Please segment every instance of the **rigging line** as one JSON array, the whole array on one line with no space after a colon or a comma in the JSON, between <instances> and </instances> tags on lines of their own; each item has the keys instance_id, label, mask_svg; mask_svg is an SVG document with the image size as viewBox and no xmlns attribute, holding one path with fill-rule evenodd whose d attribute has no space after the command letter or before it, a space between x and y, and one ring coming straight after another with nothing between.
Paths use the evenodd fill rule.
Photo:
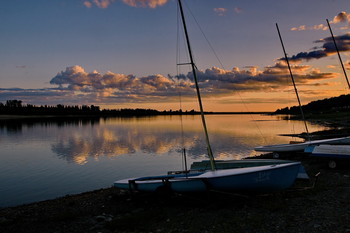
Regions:
<instances>
[{"instance_id":1,"label":"rigging line","mask_svg":"<svg viewBox=\"0 0 350 233\"><path fill-rule=\"evenodd\" d=\"M339 59L344 73L349 89L350 89L350 84L348 79L347 74L345 69L340 55L339 50L336 43L332 30L330 26L330 24L327 18L326 20L331 34L334 44L334 45L336 49L338 56Z\"/></svg>"},{"instance_id":2,"label":"rigging line","mask_svg":"<svg viewBox=\"0 0 350 233\"><path fill-rule=\"evenodd\" d=\"M301 102L299 97L298 93L294 79L289 62L287 54L285 50L285 48L283 42L278 25L276 22L276 26L280 40L285 57L288 67L289 71L293 84L294 88L297 98L299 104L300 112L301 110L302 119L303 119L306 131L308 140L310 141L310 137L309 132L304 115L302 108Z\"/></svg>"},{"instance_id":3,"label":"rigging line","mask_svg":"<svg viewBox=\"0 0 350 233\"><path fill-rule=\"evenodd\" d=\"M225 69L224 66L216 52L214 48L207 37L199 23L189 7L188 7L185 2L185 4L186 6L191 15L195 22L198 28L202 34L208 44L208 45L212 51L214 55L218 61L221 67L221 68Z\"/></svg>"},{"instance_id":4,"label":"rigging line","mask_svg":"<svg viewBox=\"0 0 350 233\"><path fill-rule=\"evenodd\" d=\"M189 11L197 26L198 27L213 53L216 58L222 69L226 70L226 69L223 64L217 53L204 32L204 31L197 20L190 8L186 5L186 1L185 3L186 9ZM246 110L249 114L250 117L253 121L255 125L255 126L259 132L260 136L265 140L266 143L266 140L260 128L256 122L254 117L253 116L250 112L251 112L248 107L240 93L233 87L232 87L236 92L236 93L239 97L241 102Z\"/></svg>"}]
</instances>

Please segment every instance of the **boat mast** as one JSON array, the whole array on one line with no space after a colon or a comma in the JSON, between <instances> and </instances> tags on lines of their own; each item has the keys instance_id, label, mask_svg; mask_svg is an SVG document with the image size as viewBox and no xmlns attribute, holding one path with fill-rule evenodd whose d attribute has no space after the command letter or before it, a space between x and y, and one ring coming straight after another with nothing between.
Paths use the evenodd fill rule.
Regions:
<instances>
[{"instance_id":1,"label":"boat mast","mask_svg":"<svg viewBox=\"0 0 350 233\"><path fill-rule=\"evenodd\" d=\"M349 89L350 89L350 84L348 79L347 74L345 69L340 55L339 50L336 43L332 30L330 26L330 24L327 18L326 20L331 34L334 44L335 48L337 52L338 56L339 59L344 73Z\"/></svg>"},{"instance_id":2,"label":"boat mast","mask_svg":"<svg viewBox=\"0 0 350 233\"><path fill-rule=\"evenodd\" d=\"M280 40L285 57L285 59L287 63L289 71L292 81L297 98L299 106L304 123L307 135L307 138L310 142L310 137L309 132L304 115L302 108L301 102L298 94L298 90L297 90L293 75L291 69L285 48L283 42L279 29L278 25L276 22L276 26Z\"/></svg>"},{"instance_id":3,"label":"boat mast","mask_svg":"<svg viewBox=\"0 0 350 233\"><path fill-rule=\"evenodd\" d=\"M195 84L197 95L198 100L200 109L202 122L206 139L208 154L210 160L211 170L215 170L215 162L210 144L208 133L207 129L206 124L203 107L200 94L198 82L197 80L196 69L195 63L194 63L188 34L184 15L181 0L178 0L183 26L186 39L189 56L190 60L190 64L192 68Z\"/></svg>"}]
</instances>

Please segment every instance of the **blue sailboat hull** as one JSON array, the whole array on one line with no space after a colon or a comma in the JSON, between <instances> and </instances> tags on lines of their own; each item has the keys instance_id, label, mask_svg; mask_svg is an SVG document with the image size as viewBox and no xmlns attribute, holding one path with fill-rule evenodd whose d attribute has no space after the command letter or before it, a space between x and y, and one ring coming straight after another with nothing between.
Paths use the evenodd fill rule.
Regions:
<instances>
[{"instance_id":1,"label":"blue sailboat hull","mask_svg":"<svg viewBox=\"0 0 350 233\"><path fill-rule=\"evenodd\" d=\"M208 173L201 175L202 177L206 176L208 182L212 189L216 190L239 191L248 191L267 192L276 191L288 188L293 185L297 176L299 169L301 165L300 162L293 162L295 163L272 165L268 166L252 167L237 169L220 170ZM237 170L237 172L233 171Z\"/></svg>"},{"instance_id":2,"label":"blue sailboat hull","mask_svg":"<svg viewBox=\"0 0 350 233\"><path fill-rule=\"evenodd\" d=\"M181 174L175 175L153 176L137 178L130 178L121 180L114 182L114 187L122 189L127 189L131 190L138 191L154 192L162 188L166 188L175 192L190 192L205 191L207 188L205 184L202 180L198 179L191 178L197 176L203 173L197 173L193 174Z\"/></svg>"},{"instance_id":3,"label":"blue sailboat hull","mask_svg":"<svg viewBox=\"0 0 350 233\"><path fill-rule=\"evenodd\" d=\"M158 176L144 177L133 179L133 178L116 181L113 185L118 188L125 189L143 191L156 191L162 188L166 188L175 192L201 192L209 190L228 191L246 191L267 192L276 191L288 188L293 184L297 176L301 163L299 162L291 162L293 163L277 164L264 166L228 169L212 171L209 171L187 175L183 174L179 175L172 175Z\"/></svg>"}]
</instances>

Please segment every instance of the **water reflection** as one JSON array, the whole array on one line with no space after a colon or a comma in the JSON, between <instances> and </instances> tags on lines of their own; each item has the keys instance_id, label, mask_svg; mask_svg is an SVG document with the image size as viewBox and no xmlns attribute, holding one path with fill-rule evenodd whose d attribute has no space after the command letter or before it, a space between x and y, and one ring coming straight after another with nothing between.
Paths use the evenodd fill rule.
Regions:
<instances>
[{"instance_id":1,"label":"water reflection","mask_svg":"<svg viewBox=\"0 0 350 233\"><path fill-rule=\"evenodd\" d=\"M79 130L71 134L61 134L56 143L52 144L51 149L55 153L61 158L65 159L69 162L73 162L79 164L83 164L87 163L89 158L97 159L101 156L115 157L116 156L129 154L140 153L151 155L162 155L180 151L182 139L177 131L168 131L150 130L145 132L144 129L138 129L136 128L130 129L121 125L115 125L110 129L99 127ZM196 148L198 135L193 135L185 137L185 147L190 148ZM198 151L194 150L191 155L198 155Z\"/></svg>"},{"instance_id":2,"label":"water reflection","mask_svg":"<svg viewBox=\"0 0 350 233\"><path fill-rule=\"evenodd\" d=\"M85 118L87 117L61 117L55 116L49 117L11 117L0 119L0 130L7 133L12 133L16 134L21 133L24 127L30 128L41 127L48 127L53 125L59 127L71 126L88 125L92 125L99 124L101 118L97 117L95 118L91 117Z\"/></svg>"},{"instance_id":3,"label":"water reflection","mask_svg":"<svg viewBox=\"0 0 350 233\"><path fill-rule=\"evenodd\" d=\"M83 127L76 129L73 133L69 131L60 134L56 142L52 144L51 149L55 154L71 163L75 163L83 165L91 159L97 160L100 156L114 157L122 155L145 154L153 156L162 155L167 155L173 153L181 153L182 147L186 148L188 156L192 159L196 159L204 157L207 153L203 132L199 120L197 122L197 117L189 117L184 120L183 124L186 132L182 133L178 117L173 117L169 117L133 118L126 119L120 118L115 118L106 120L98 127ZM221 159L232 158L239 159L244 156L250 156L252 152L252 147L249 139L241 133L241 136L233 135L231 130L229 130L226 124L220 126L216 125L210 136L215 157ZM221 124L224 123L221 119Z\"/></svg>"},{"instance_id":4,"label":"water reflection","mask_svg":"<svg viewBox=\"0 0 350 233\"><path fill-rule=\"evenodd\" d=\"M176 153L180 154L183 147L187 149L187 155L192 159L203 158L207 153L204 135L199 116L184 116L182 123L185 131L181 133L180 116L158 116L142 118L60 118L56 117L48 118L16 119L0 120L0 129L3 135L16 135L13 140L47 141L50 146L52 152L60 158L65 160L69 163L84 165L91 160L98 160L101 156L113 158L122 155L142 154L149 156L161 156ZM243 116L219 115L209 115L207 119L209 134L214 155L218 159L240 159L244 157L255 155L254 147L263 144L285 142L276 136L282 132L288 132L286 128L291 127L284 121L280 123L278 118L266 117L260 117L266 128L259 129L264 133L269 132L268 141L263 141L256 128L252 122L256 121ZM276 124L278 124L277 131L272 130Z\"/></svg>"},{"instance_id":5,"label":"water reflection","mask_svg":"<svg viewBox=\"0 0 350 233\"><path fill-rule=\"evenodd\" d=\"M0 191L1 195L0 206L7 206L48 199L110 186L114 180L132 177L164 174L166 171L181 169L181 151L183 144L187 151L189 163L204 159L207 153L201 121L199 116L183 116L184 137L182 137L180 120L178 116L159 116L146 118L59 118L0 120L0 184ZM226 115L208 115L207 120L209 135L214 155L218 159L238 159L255 154L253 147L264 144L281 143L288 141L288 137L282 137L277 135L289 133L292 123L296 132L302 132L293 121L282 121L275 117L265 116ZM315 126L309 125L310 131L321 130ZM256 123L259 123L260 130L257 130ZM265 134L263 138L259 132Z\"/></svg>"}]
</instances>

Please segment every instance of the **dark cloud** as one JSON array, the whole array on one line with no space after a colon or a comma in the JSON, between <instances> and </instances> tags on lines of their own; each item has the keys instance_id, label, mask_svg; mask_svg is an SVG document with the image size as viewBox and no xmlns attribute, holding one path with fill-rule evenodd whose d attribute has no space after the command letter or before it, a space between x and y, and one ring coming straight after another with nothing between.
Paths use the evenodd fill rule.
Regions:
<instances>
[{"instance_id":1,"label":"dark cloud","mask_svg":"<svg viewBox=\"0 0 350 233\"><path fill-rule=\"evenodd\" d=\"M301 52L288 58L290 62L294 62L304 60L308 61L312 59L319 59L325 57L330 56L336 53L336 50L332 37L328 37L323 39L321 39L313 42L316 43L323 43L322 46L315 47L314 46L313 51L307 52ZM350 51L350 33L348 33L343 35L337 36L334 37L336 41L339 51L342 52ZM280 58L280 60L285 60L285 58Z\"/></svg>"}]
</instances>

